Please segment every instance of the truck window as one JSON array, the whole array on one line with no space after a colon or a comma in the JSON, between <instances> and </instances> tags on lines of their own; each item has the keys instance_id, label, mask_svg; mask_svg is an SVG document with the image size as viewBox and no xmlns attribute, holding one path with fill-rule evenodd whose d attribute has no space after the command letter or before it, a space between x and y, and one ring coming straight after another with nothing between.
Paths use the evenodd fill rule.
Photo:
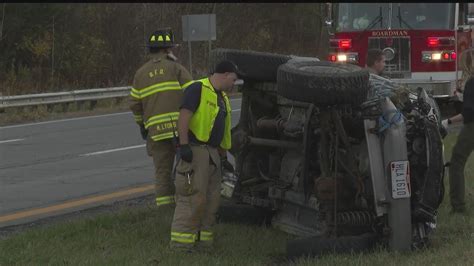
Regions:
<instances>
[{"instance_id":1,"label":"truck window","mask_svg":"<svg viewBox=\"0 0 474 266\"><path fill-rule=\"evenodd\" d=\"M409 29L410 26L414 29L454 29L454 15L455 3L400 3L400 10L401 20L398 16L398 4L394 4L393 9L392 24L392 28ZM404 20L407 23L403 23Z\"/></svg>"},{"instance_id":2,"label":"truck window","mask_svg":"<svg viewBox=\"0 0 474 266\"><path fill-rule=\"evenodd\" d=\"M339 31L360 31L365 29L380 16L380 8L382 8L382 27L380 21L371 29L380 29L386 27L388 18L388 4L359 3L339 3L339 9L336 30Z\"/></svg>"},{"instance_id":3,"label":"truck window","mask_svg":"<svg viewBox=\"0 0 474 266\"><path fill-rule=\"evenodd\" d=\"M336 23L336 31L361 31L365 29L387 29L390 25L392 29L454 29L454 15L455 3L392 3L392 15L389 17L389 4L365 3L339 3L338 17ZM390 24L388 20L391 16Z\"/></svg>"}]
</instances>

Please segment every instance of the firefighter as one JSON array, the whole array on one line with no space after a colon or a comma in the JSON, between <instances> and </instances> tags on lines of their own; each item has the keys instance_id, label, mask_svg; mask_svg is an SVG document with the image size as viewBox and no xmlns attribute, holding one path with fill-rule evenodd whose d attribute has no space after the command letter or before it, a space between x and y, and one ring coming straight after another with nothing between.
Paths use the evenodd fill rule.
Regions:
<instances>
[{"instance_id":1,"label":"firefighter","mask_svg":"<svg viewBox=\"0 0 474 266\"><path fill-rule=\"evenodd\" d=\"M375 74L381 76L383 72L385 65L385 56L382 50L378 49L370 49L367 51L366 66L370 73Z\"/></svg>"},{"instance_id":2,"label":"firefighter","mask_svg":"<svg viewBox=\"0 0 474 266\"><path fill-rule=\"evenodd\" d=\"M135 74L130 96L131 102L130 107L136 122L139 126L142 137L146 142L148 156L152 156L155 168L155 178L156 206L162 206L174 203L174 186L171 179L171 174L175 155L176 141L173 145L173 140L176 135L178 115L184 88L192 82L192 78L189 72L181 65L175 61L176 59L170 49L175 46L172 30L168 28L156 31L149 37L147 46L150 53L150 60L143 65Z\"/></svg>"},{"instance_id":3,"label":"firefighter","mask_svg":"<svg viewBox=\"0 0 474 266\"><path fill-rule=\"evenodd\" d=\"M230 165L226 158L226 152L231 146L231 110L230 101L224 92L233 88L234 84L240 75L237 66L229 61L221 61L216 67L214 72L210 77L198 80L189 86L186 90L180 110L178 125L180 147L179 152L180 159L176 168L175 184L176 190L176 206L172 224L170 247L192 252L195 248L209 251L213 244L213 229L220 200L220 191L222 175L221 165L225 167Z\"/></svg>"},{"instance_id":4,"label":"firefighter","mask_svg":"<svg viewBox=\"0 0 474 266\"><path fill-rule=\"evenodd\" d=\"M465 85L464 94L463 108L461 113L452 117L442 121L442 125L447 128L450 124L458 122L463 122L464 124L458 136L457 141L453 148L449 172L450 196L452 212L457 213L463 213L466 211L465 202L465 187L464 170L467 160L474 148L474 76L468 79Z\"/></svg>"}]
</instances>

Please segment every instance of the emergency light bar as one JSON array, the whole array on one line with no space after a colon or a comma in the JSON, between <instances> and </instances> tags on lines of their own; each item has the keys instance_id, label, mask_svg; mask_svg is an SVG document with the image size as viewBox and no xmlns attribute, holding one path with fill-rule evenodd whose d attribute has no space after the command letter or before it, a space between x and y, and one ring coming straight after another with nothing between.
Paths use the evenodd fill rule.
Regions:
<instances>
[{"instance_id":1,"label":"emergency light bar","mask_svg":"<svg viewBox=\"0 0 474 266\"><path fill-rule=\"evenodd\" d=\"M452 46L455 44L454 37L427 37L427 46L431 48L439 47L440 46Z\"/></svg>"},{"instance_id":2,"label":"emergency light bar","mask_svg":"<svg viewBox=\"0 0 474 266\"><path fill-rule=\"evenodd\" d=\"M352 46L352 40L350 39L330 39L330 47L333 48L346 49L350 49Z\"/></svg>"},{"instance_id":3,"label":"emergency light bar","mask_svg":"<svg viewBox=\"0 0 474 266\"><path fill-rule=\"evenodd\" d=\"M332 62L349 63L358 63L359 59L358 57L358 53L352 52L348 52L350 53L345 53L331 54L329 55L328 60Z\"/></svg>"},{"instance_id":4,"label":"emergency light bar","mask_svg":"<svg viewBox=\"0 0 474 266\"><path fill-rule=\"evenodd\" d=\"M455 61L457 57L456 52L452 50L448 51L422 51L422 62L434 62L439 61L448 62Z\"/></svg>"}]
</instances>

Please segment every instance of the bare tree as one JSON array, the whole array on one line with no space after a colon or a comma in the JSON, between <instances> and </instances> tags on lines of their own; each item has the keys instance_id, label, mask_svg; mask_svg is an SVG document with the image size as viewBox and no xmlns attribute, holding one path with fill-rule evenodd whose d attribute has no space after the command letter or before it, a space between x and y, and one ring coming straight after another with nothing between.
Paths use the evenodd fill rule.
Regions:
<instances>
[{"instance_id":1,"label":"bare tree","mask_svg":"<svg viewBox=\"0 0 474 266\"><path fill-rule=\"evenodd\" d=\"M54 51L55 33L55 17L53 14L52 25L52 44L51 61L51 86L54 86L54 68L55 58Z\"/></svg>"},{"instance_id":2,"label":"bare tree","mask_svg":"<svg viewBox=\"0 0 474 266\"><path fill-rule=\"evenodd\" d=\"M146 48L147 43L147 39L148 33L146 31L147 12L147 3L143 3L143 31L144 49L144 58L146 58L147 54L147 46Z\"/></svg>"},{"instance_id":3,"label":"bare tree","mask_svg":"<svg viewBox=\"0 0 474 266\"><path fill-rule=\"evenodd\" d=\"M3 28L5 17L5 12L6 2L3 3L2 14L2 21L0 25L0 41L4 40L3 39Z\"/></svg>"}]
</instances>

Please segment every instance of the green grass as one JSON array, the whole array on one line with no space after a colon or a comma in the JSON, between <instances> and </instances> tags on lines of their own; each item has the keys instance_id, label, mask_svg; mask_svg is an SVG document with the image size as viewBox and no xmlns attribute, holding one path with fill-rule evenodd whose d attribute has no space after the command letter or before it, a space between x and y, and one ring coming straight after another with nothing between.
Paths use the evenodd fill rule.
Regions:
<instances>
[{"instance_id":1,"label":"green grass","mask_svg":"<svg viewBox=\"0 0 474 266\"><path fill-rule=\"evenodd\" d=\"M102 214L95 218L85 218L72 222L66 222L44 228L30 229L0 241L0 265L42 265L46 264L57 265L262 265L289 264L284 260L286 241L292 237L280 231L258 227L232 224L219 224L216 228L216 250L211 254L183 254L172 251L168 247L172 210L168 209L161 211L149 206L125 209L115 214ZM474 203L473 198L474 184L473 180L474 164L474 156L471 156L466 169L466 193L469 215L449 215L449 196L447 192L440 208L437 231L432 239L432 245L429 249L403 254L394 253L382 250L366 254L340 255L327 255L318 259L302 258L296 261L296 265L474 265L474 223L472 219ZM445 140L447 161L449 160L452 146L457 136L450 135ZM447 178L445 182L448 190Z\"/></svg>"}]
</instances>

